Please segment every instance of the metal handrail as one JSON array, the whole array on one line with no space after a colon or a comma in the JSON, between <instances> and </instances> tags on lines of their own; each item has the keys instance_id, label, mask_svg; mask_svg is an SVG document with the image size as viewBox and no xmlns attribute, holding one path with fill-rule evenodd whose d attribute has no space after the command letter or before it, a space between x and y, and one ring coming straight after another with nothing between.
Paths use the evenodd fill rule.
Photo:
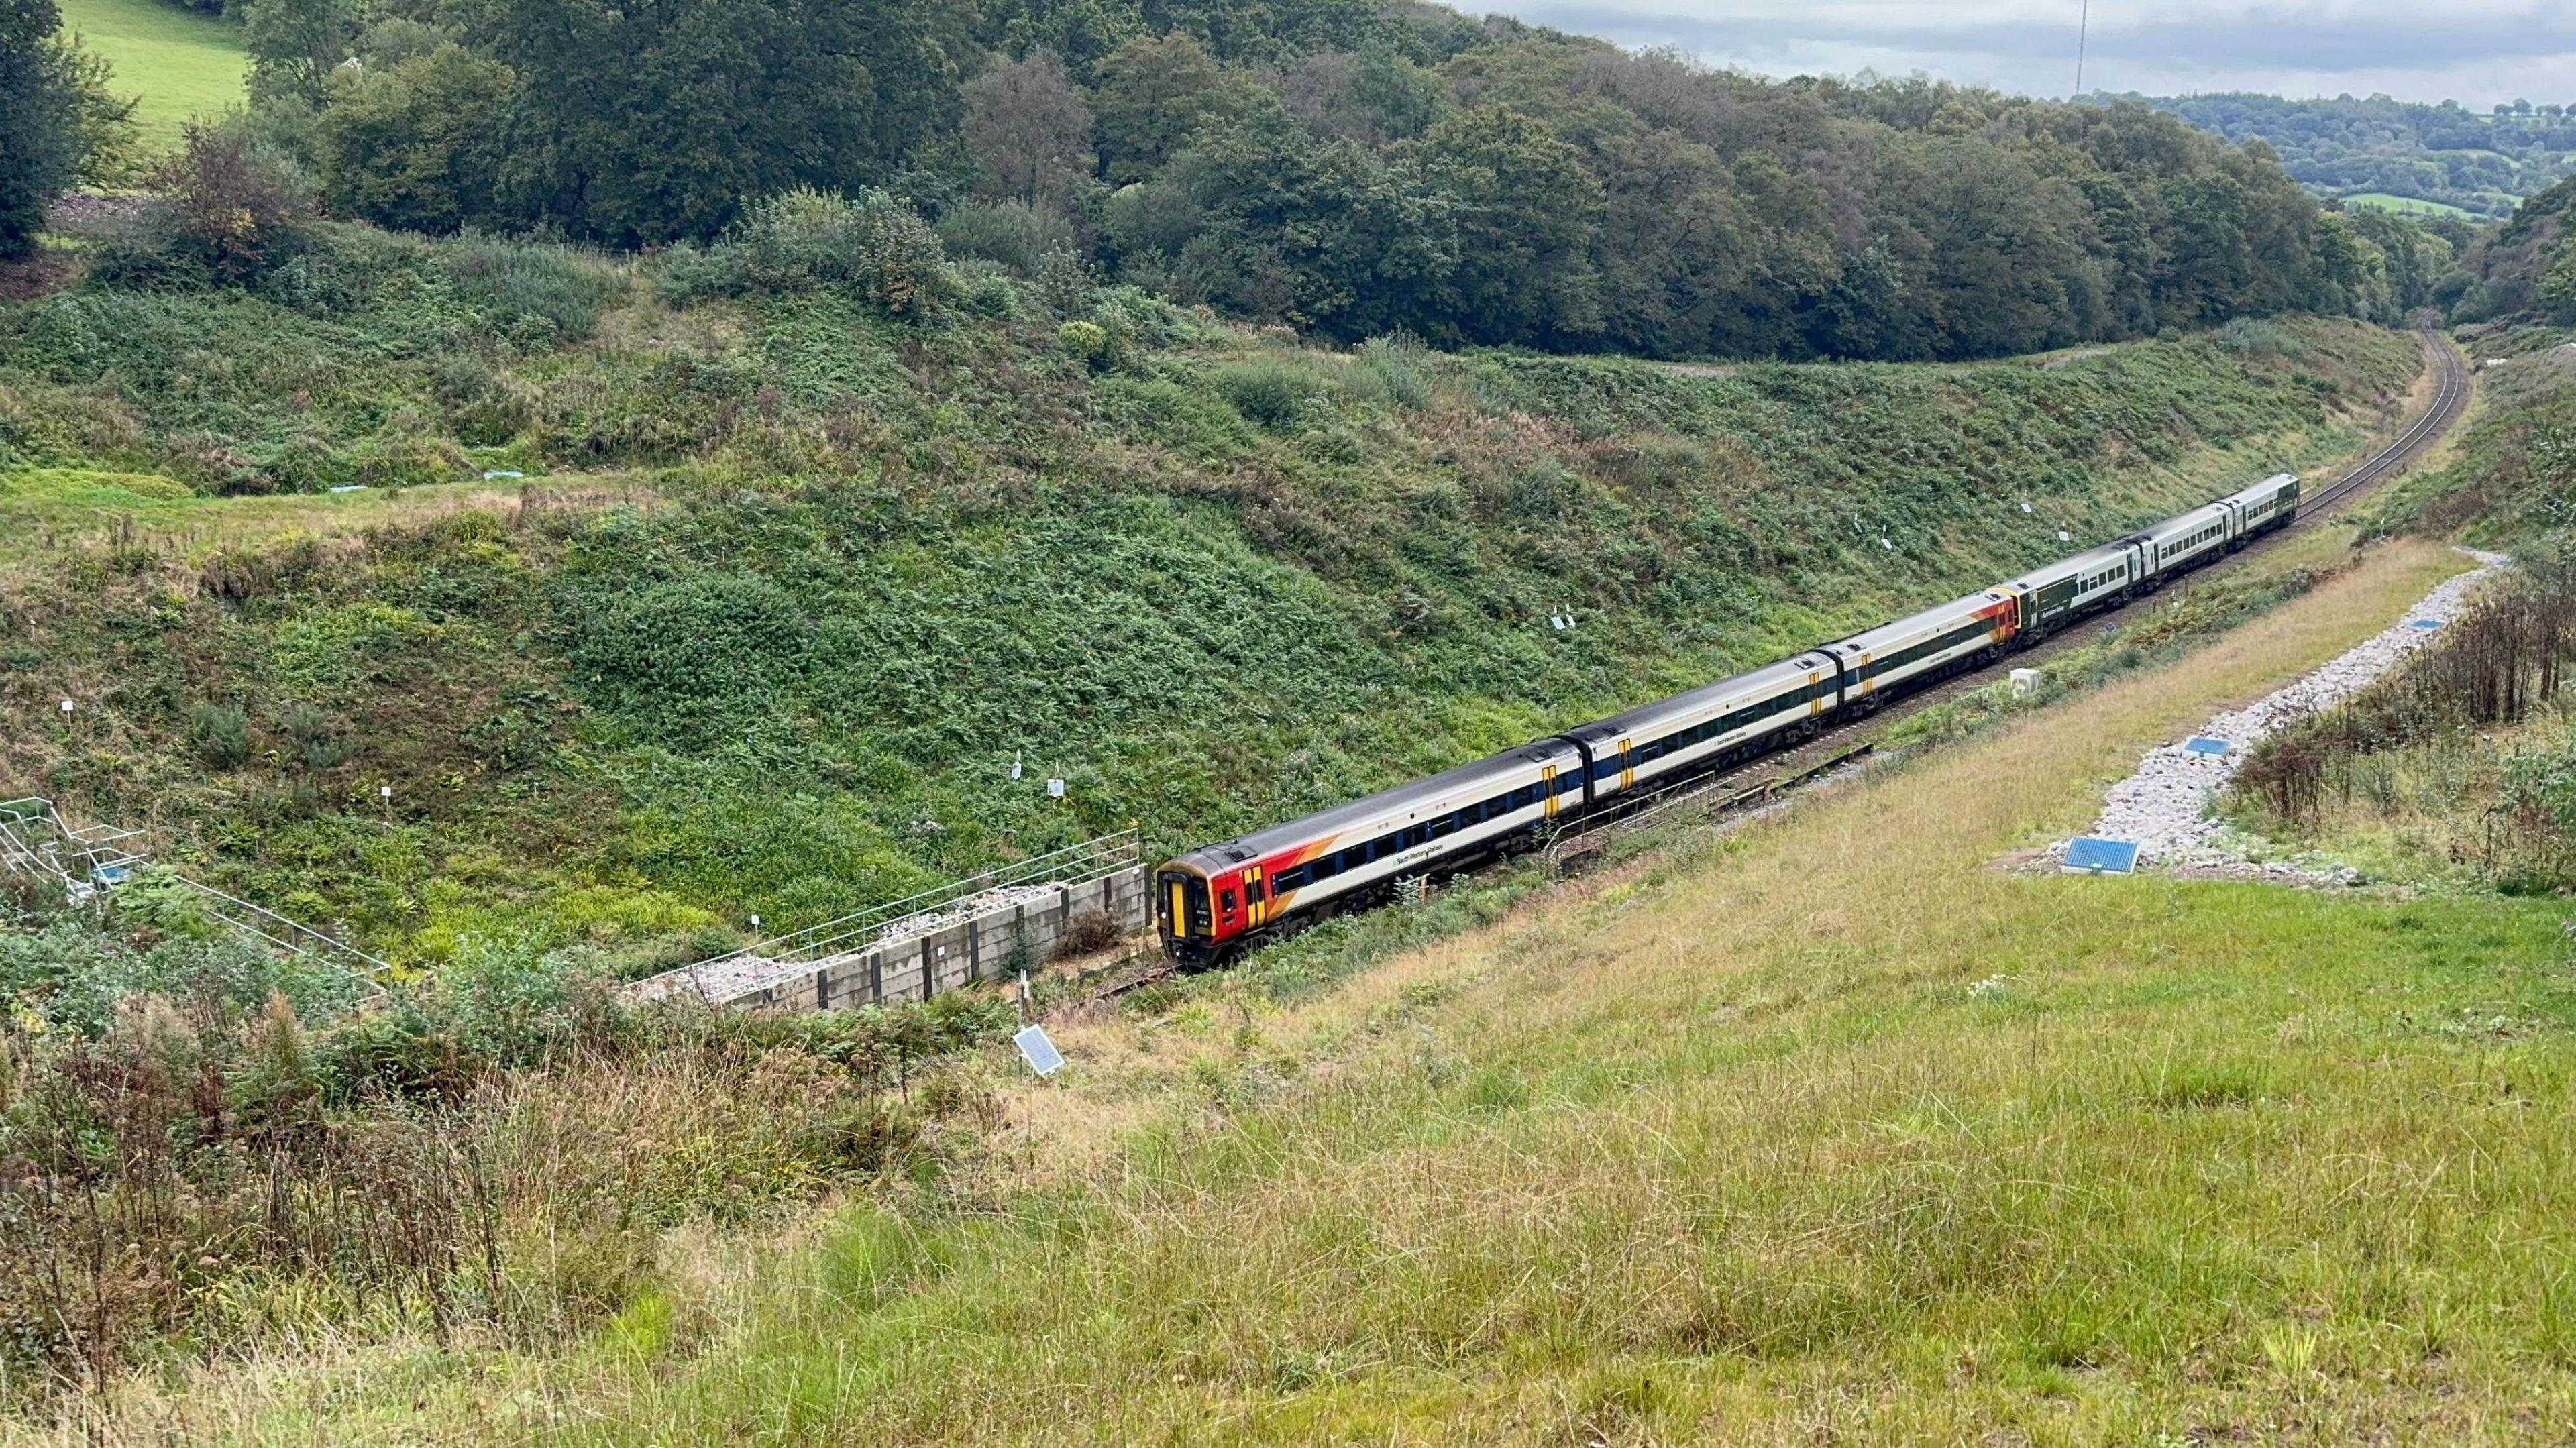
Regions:
<instances>
[{"instance_id":1,"label":"metal handrail","mask_svg":"<svg viewBox=\"0 0 2576 1448\"><path fill-rule=\"evenodd\" d=\"M81 904L123 881L147 856L124 843L141 837L143 831L98 823L74 828L49 799L31 796L0 801L0 867L50 875L73 904ZM310 957L328 951L362 961L369 975L391 971L391 963L271 910L228 894L171 869L162 875L220 905L204 905L209 916L236 931L294 955ZM66 852L79 858L76 866L65 863ZM40 827L52 838L40 838L31 827Z\"/></svg>"},{"instance_id":2,"label":"metal handrail","mask_svg":"<svg viewBox=\"0 0 2576 1448\"><path fill-rule=\"evenodd\" d=\"M787 960L824 947L839 945L871 930L989 890L1030 883L1083 883L1127 867L1141 859L1141 832L1131 828L1003 866L868 909L754 943L683 969L691 970L752 958Z\"/></svg>"},{"instance_id":3,"label":"metal handrail","mask_svg":"<svg viewBox=\"0 0 2576 1448\"><path fill-rule=\"evenodd\" d=\"M858 952L910 918L990 891L1024 885L1059 885L1069 888L1097 881L1138 864L1143 858L1141 831L1131 828L1001 866L859 912L789 932L635 982L630 988L640 990L682 981L705 996L705 974L749 960L799 966Z\"/></svg>"},{"instance_id":4,"label":"metal handrail","mask_svg":"<svg viewBox=\"0 0 2576 1448\"><path fill-rule=\"evenodd\" d=\"M167 877L187 887L232 907L247 911L281 928L290 936L299 936L320 946L355 958L366 963L370 974L388 972L394 968L391 963L278 913L231 895L171 870ZM299 955L313 954L306 947L281 939L256 926L213 911L227 923Z\"/></svg>"}]
</instances>

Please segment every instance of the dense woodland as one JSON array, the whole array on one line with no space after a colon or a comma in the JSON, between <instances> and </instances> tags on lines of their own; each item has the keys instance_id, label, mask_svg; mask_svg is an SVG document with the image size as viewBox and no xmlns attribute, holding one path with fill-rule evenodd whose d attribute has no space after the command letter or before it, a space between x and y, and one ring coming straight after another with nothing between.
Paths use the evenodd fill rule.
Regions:
<instances>
[{"instance_id":1,"label":"dense woodland","mask_svg":"<svg viewBox=\"0 0 2576 1448\"><path fill-rule=\"evenodd\" d=\"M2506 218L2521 199L2576 171L2576 113L2559 103L2506 102L2484 115L2447 100L2437 105L2396 101L2384 95L2296 100L2253 93L2216 93L2181 97L2093 96L2098 103L2139 102L2170 112L2237 144L2259 140L2273 148L2291 178L2327 194L2386 193L2456 206L2482 217Z\"/></svg>"},{"instance_id":2,"label":"dense woodland","mask_svg":"<svg viewBox=\"0 0 2576 1448\"><path fill-rule=\"evenodd\" d=\"M989 0L979 7L920 0L691 0L620 10L569 0L253 0L241 18L254 61L251 110L230 129L248 149L229 170L282 217L301 204L398 229L534 231L614 248L699 247L727 235L750 200L793 191L880 192L932 224L945 251L1018 270L1084 272L1344 341L1406 330L1437 342L1679 356L1946 358L2025 352L2292 310L2393 319L2424 300L2450 244L2391 219L2322 210L2262 149L2235 149L2143 104L2064 106L1926 82L1760 81L1517 23L1380 0ZM177 266L159 284L203 279Z\"/></svg>"}]
</instances>

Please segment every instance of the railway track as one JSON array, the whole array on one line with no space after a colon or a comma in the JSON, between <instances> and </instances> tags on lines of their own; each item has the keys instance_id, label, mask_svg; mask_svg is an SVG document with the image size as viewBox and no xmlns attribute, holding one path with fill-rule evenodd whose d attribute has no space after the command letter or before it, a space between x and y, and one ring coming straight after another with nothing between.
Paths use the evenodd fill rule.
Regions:
<instances>
[{"instance_id":1,"label":"railway track","mask_svg":"<svg viewBox=\"0 0 2576 1448\"><path fill-rule=\"evenodd\" d=\"M1553 870L1572 870L1623 833L1694 810L1709 819L1721 819L1775 803L1804 786L1870 754L1881 731L1910 715L1992 681L1998 669L2029 666L2098 637L2139 612L2154 594L2104 612L2037 645L1916 692L1878 714L1826 728L1802 744L1723 771L1698 776L1635 799L1609 815L1589 819L1547 838L1542 851ZM2322 526L2351 503L2407 467L2457 424L2472 398L2469 372L2459 354L2427 319L2418 328L2437 379L2434 401L2387 444L2303 500L2293 524L2194 574L2194 578L2219 576L2272 548L2292 534ZM1159 957L1136 961L1084 992L1089 1001L1102 1001L1177 973L1179 966Z\"/></svg>"},{"instance_id":2,"label":"railway track","mask_svg":"<svg viewBox=\"0 0 2576 1448\"><path fill-rule=\"evenodd\" d=\"M1715 817L1771 800L1872 749L1877 735L1905 717L1992 682L1998 670L2032 666L2110 632L2160 595L2150 595L2096 615L2085 623L1984 668L1971 669L1912 694L1878 714L1825 728L1807 742L1714 774L1695 777L1637 802L1637 807L1575 825L1549 840L1547 854L1561 867L1574 865L1623 833L1697 806ZM2343 509L2407 467L2450 431L2466 412L2472 393L2468 369L2456 350L2428 322L2418 328L2437 379L2431 404L2391 441L2305 499L2293 524L2190 576L2194 580L2221 576L2270 550L2291 535L2323 526Z\"/></svg>"}]
</instances>

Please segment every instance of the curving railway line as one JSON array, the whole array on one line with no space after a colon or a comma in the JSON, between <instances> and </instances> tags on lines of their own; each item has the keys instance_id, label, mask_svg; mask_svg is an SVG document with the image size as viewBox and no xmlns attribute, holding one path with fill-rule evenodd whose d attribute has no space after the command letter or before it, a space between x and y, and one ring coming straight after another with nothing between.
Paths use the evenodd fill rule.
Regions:
<instances>
[{"instance_id":1,"label":"curving railway line","mask_svg":"<svg viewBox=\"0 0 2576 1448\"><path fill-rule=\"evenodd\" d=\"M2345 507L2411 465L2460 422L2473 398L2469 370L2455 348L2433 326L2418 327L2437 381L2433 402L2393 439L2342 474L2309 494L2289 528L2205 569L2203 577L2219 577L2277 546L2282 538L2323 526ZM1993 681L1992 669L1976 669L1919 692L1875 719L1851 722L1825 733L1809 744L1781 752L1763 761L1782 782L1803 778L1838 757L1865 747L1862 736L1876 734L1900 718ZM2092 622L2101 626L2072 630L2033 646L2011 660L2014 667L2027 667L2095 639L2131 616L2138 603L2104 611ZM1754 772L1750 767L1700 780L1676 794L1697 794L1723 784L1729 794L1767 793L1740 785L1740 777ZM1571 833L1590 834L1617 828L1627 821L1616 817Z\"/></svg>"},{"instance_id":2,"label":"curving railway line","mask_svg":"<svg viewBox=\"0 0 2576 1448\"><path fill-rule=\"evenodd\" d=\"M1409 877L1452 876L1542 844L1558 862L1590 840L1687 799L1714 796L1719 806L1773 797L1840 759L1866 751L1865 732L1984 681L2005 658L2044 658L2081 639L2097 616L2116 619L2169 582L2205 567L2224 567L2296 529L2312 527L2413 461L2457 423L2470 401L2468 369L2428 320L2420 330L2437 379L2433 403L2386 445L2331 482L2311 489L2286 473L1978 593L1772 664L1318 814L1194 851L1164 866L1155 883L1155 912L1168 956L1179 964L1213 964L1324 917L1391 898ZM1773 776L1748 790L1740 780L1759 762Z\"/></svg>"}]
</instances>

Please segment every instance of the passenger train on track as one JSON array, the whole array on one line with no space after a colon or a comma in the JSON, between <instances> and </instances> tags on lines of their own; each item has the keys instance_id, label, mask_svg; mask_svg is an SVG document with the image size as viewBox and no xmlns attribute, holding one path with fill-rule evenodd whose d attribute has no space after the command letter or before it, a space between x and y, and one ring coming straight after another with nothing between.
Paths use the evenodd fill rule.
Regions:
<instances>
[{"instance_id":1,"label":"passenger train on track","mask_svg":"<svg viewBox=\"0 0 2576 1448\"><path fill-rule=\"evenodd\" d=\"M1719 771L1878 710L1888 699L2029 646L2093 612L2125 602L2295 519L2302 495L2298 477L2283 474L2140 531L1962 598L1768 665L1337 807L1189 852L1157 871L1154 914L1166 952L1182 965L1221 964L1248 948L1323 918L1383 902L1401 878L1452 873L1542 842L1552 832L1680 778Z\"/></svg>"}]
</instances>

